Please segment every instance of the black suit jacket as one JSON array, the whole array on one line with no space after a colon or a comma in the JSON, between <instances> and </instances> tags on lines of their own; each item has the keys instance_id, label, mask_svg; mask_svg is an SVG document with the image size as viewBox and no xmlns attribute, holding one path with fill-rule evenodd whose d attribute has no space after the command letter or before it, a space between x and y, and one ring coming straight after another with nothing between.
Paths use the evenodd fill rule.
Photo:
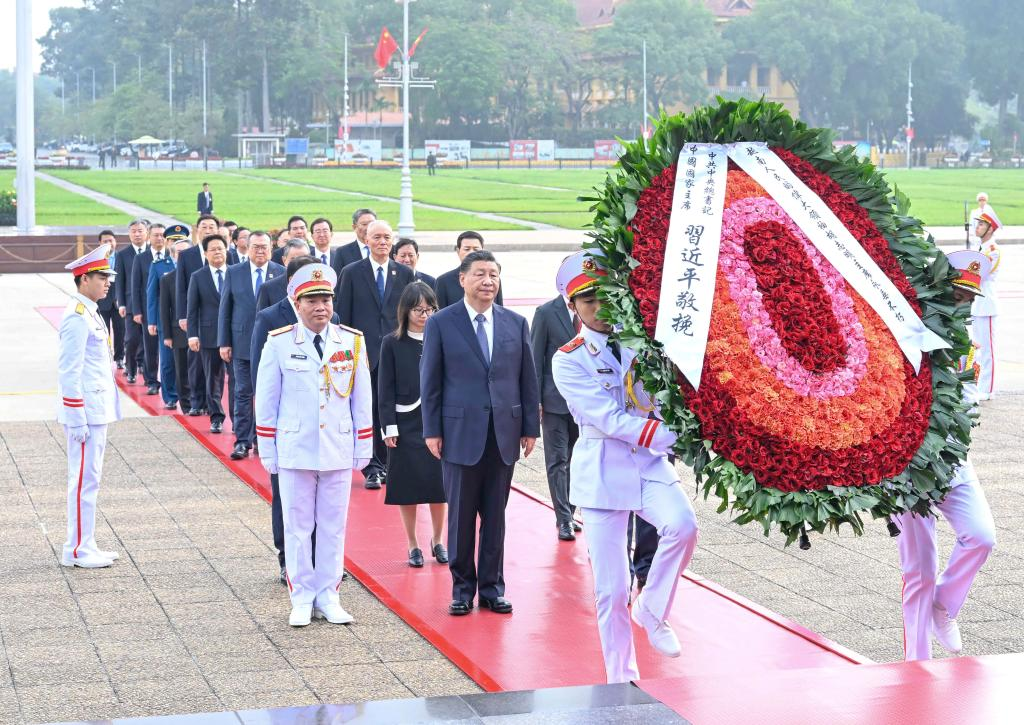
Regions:
<instances>
[{"instance_id":1,"label":"black suit jacket","mask_svg":"<svg viewBox=\"0 0 1024 725\"><path fill-rule=\"evenodd\" d=\"M365 258L362 249L363 245L357 240L353 241L335 249L332 254L331 265L340 277L341 272L347 265L361 260Z\"/></svg>"},{"instance_id":2,"label":"black suit jacket","mask_svg":"<svg viewBox=\"0 0 1024 725\"><path fill-rule=\"evenodd\" d=\"M154 259L154 252L148 246L144 251L137 255L132 266L130 285L130 291L131 305L127 311L128 315L143 314L143 323L148 324L146 309L147 305L146 292L150 268Z\"/></svg>"},{"instance_id":3,"label":"black suit jacket","mask_svg":"<svg viewBox=\"0 0 1024 725\"><path fill-rule=\"evenodd\" d=\"M434 288L438 299L438 308L443 309L457 302L461 302L464 298L464 291L459 281L460 268L456 268L437 277ZM500 285L494 304L503 305L503 297Z\"/></svg>"},{"instance_id":4,"label":"black suit jacket","mask_svg":"<svg viewBox=\"0 0 1024 725\"><path fill-rule=\"evenodd\" d=\"M180 253L177 262L176 275L177 279L176 286L176 307L178 320L186 320L188 307L187 298L189 284L192 276L196 271L205 266L205 262L198 244Z\"/></svg>"},{"instance_id":5,"label":"black suit jacket","mask_svg":"<svg viewBox=\"0 0 1024 725\"><path fill-rule=\"evenodd\" d=\"M257 313L283 300L287 297L287 288L288 280L285 273L263 284L256 301L256 307Z\"/></svg>"},{"instance_id":6,"label":"black suit jacket","mask_svg":"<svg viewBox=\"0 0 1024 725\"><path fill-rule=\"evenodd\" d=\"M253 389L255 389L257 374L263 350L270 332L274 330L298 322L295 313L288 299L283 299L256 313L250 349L250 369ZM330 322L338 324L338 318L334 313ZM265 289L266 285L260 290Z\"/></svg>"},{"instance_id":7,"label":"black suit jacket","mask_svg":"<svg viewBox=\"0 0 1024 725\"><path fill-rule=\"evenodd\" d=\"M571 316L563 297L560 295L536 308L531 328L531 332L534 360L541 397L541 404L546 412L565 414L569 412L564 399L558 390L553 379L551 363L554 353L563 345L576 336Z\"/></svg>"},{"instance_id":8,"label":"black suit jacket","mask_svg":"<svg viewBox=\"0 0 1024 725\"><path fill-rule=\"evenodd\" d=\"M224 285L221 291L218 321L218 347L231 347L233 356L243 360L249 359L250 350L257 307L252 285L252 265L248 262L228 267ZM264 274L267 281L285 277L284 268L270 261ZM266 280L260 290L266 285Z\"/></svg>"},{"instance_id":9,"label":"black suit jacket","mask_svg":"<svg viewBox=\"0 0 1024 725\"><path fill-rule=\"evenodd\" d=\"M136 253L134 245L128 244L116 253L114 261L114 268L116 272L115 282L115 299L118 307L125 307L128 317L132 314L133 307L131 282L134 263L137 257L149 251L144 248L142 252Z\"/></svg>"},{"instance_id":10,"label":"black suit jacket","mask_svg":"<svg viewBox=\"0 0 1024 725\"><path fill-rule=\"evenodd\" d=\"M199 338L201 348L218 348L218 322L221 294L217 290L209 267L205 266L195 272L190 279L187 295L187 332L189 338ZM226 279L222 283L222 290L226 283Z\"/></svg>"},{"instance_id":11,"label":"black suit jacket","mask_svg":"<svg viewBox=\"0 0 1024 725\"><path fill-rule=\"evenodd\" d=\"M370 258L345 267L339 280L335 302L335 309L342 324L359 329L363 334L369 357L371 370L376 369L378 362L383 338L397 328L397 309L398 301L404 288L414 280L413 271L407 267L392 260L388 261L383 305L379 297Z\"/></svg>"},{"instance_id":12,"label":"black suit jacket","mask_svg":"<svg viewBox=\"0 0 1024 725\"><path fill-rule=\"evenodd\" d=\"M271 261L283 265L283 258L286 247L282 246L283 247L276 247L273 251L271 257ZM309 255L317 257L315 247L309 244Z\"/></svg>"},{"instance_id":13,"label":"black suit jacket","mask_svg":"<svg viewBox=\"0 0 1024 725\"><path fill-rule=\"evenodd\" d=\"M106 313L116 310L116 279L115 283L110 285L106 295L98 301L98 311Z\"/></svg>"},{"instance_id":14,"label":"black suit jacket","mask_svg":"<svg viewBox=\"0 0 1024 725\"><path fill-rule=\"evenodd\" d=\"M213 214L213 196L211 191L209 194L209 201L207 204L206 194L201 191L197 194L197 210L199 214Z\"/></svg>"},{"instance_id":15,"label":"black suit jacket","mask_svg":"<svg viewBox=\"0 0 1024 725\"><path fill-rule=\"evenodd\" d=\"M520 457L520 437L540 437L539 399L528 325L523 317L498 305L493 306L493 341L490 364L486 364L467 309L460 303L440 311L428 320L424 335L424 346L420 369L420 387L424 437L443 437L442 457L444 461L463 466L477 465L485 451L489 428L492 423L495 437L504 464L511 465Z\"/></svg>"},{"instance_id":16,"label":"black suit jacket","mask_svg":"<svg viewBox=\"0 0 1024 725\"><path fill-rule=\"evenodd\" d=\"M179 328L176 308L176 289L177 277L174 272L169 272L159 279L159 297L158 306L161 329L166 338L169 330L173 348L187 348L187 334ZM164 344L161 339L160 344Z\"/></svg>"},{"instance_id":17,"label":"black suit jacket","mask_svg":"<svg viewBox=\"0 0 1024 725\"><path fill-rule=\"evenodd\" d=\"M429 285L432 289L436 288L436 278L416 270L415 274L415 278L417 281L421 281Z\"/></svg>"}]
</instances>

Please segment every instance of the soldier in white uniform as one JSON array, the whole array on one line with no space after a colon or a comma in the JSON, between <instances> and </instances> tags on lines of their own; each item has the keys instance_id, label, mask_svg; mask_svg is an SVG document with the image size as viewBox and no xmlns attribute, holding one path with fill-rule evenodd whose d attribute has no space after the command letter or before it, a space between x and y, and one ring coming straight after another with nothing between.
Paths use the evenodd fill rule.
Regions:
<instances>
[{"instance_id":1,"label":"soldier in white uniform","mask_svg":"<svg viewBox=\"0 0 1024 725\"><path fill-rule=\"evenodd\" d=\"M956 619L976 576L995 544L995 527L990 509L971 461L966 459L954 472L951 492L934 507L948 522L957 537L945 569L939 575L935 517L906 513L893 518L901 532L897 539L903 579L902 604L903 609L905 660L930 660L932 635L948 652L959 653L963 646ZM957 304L969 304L982 288L992 265L985 255L971 250L961 250L948 254L950 264L962 271L960 277L954 284ZM976 384L964 383L964 399L973 403L978 402ZM960 364L961 372L975 367L969 354Z\"/></svg>"},{"instance_id":2,"label":"soldier in white uniform","mask_svg":"<svg viewBox=\"0 0 1024 725\"><path fill-rule=\"evenodd\" d=\"M60 399L57 418L64 426L67 437L68 478L67 535L62 554L62 564L69 567L98 568L108 567L118 556L117 552L99 550L95 538L95 522L98 490L101 476L108 424L121 419L118 392L112 374L112 359L106 326L98 311L97 302L105 297L115 275L109 264L110 244L104 244L65 267L74 275L76 289L64 312L59 331L58 392Z\"/></svg>"},{"instance_id":3,"label":"soldier in white uniform","mask_svg":"<svg viewBox=\"0 0 1024 725\"><path fill-rule=\"evenodd\" d=\"M972 304L971 336L977 347L977 362L979 369L977 384L979 400L988 400L995 395L995 370L994 335L998 311L996 279L1001 258L1001 252L994 238L1001 226L998 216L992 211L985 211L976 218L975 235L972 239L973 248L988 257L991 263L990 270L982 279L980 294L976 296Z\"/></svg>"},{"instance_id":4,"label":"soldier in white uniform","mask_svg":"<svg viewBox=\"0 0 1024 725\"><path fill-rule=\"evenodd\" d=\"M336 274L330 266L312 263L298 271L289 282L288 292L294 303L299 322L270 332L258 368L254 402L260 460L269 473L278 474L284 522L286 577L292 605L289 625L308 626L312 615L340 625L353 620L340 604L339 592L343 574L344 539L353 468L363 469L372 454L371 384L364 339L360 331L330 323ZM315 567L311 537L316 528Z\"/></svg>"},{"instance_id":5,"label":"soldier in white uniform","mask_svg":"<svg viewBox=\"0 0 1024 725\"><path fill-rule=\"evenodd\" d=\"M651 645L663 655L676 658L681 652L679 641L667 621L680 577L692 555L698 534L694 511L667 456L678 436L663 425L656 404L635 377L634 352L609 339L610 327L596 316L601 304L596 295L594 275L603 273L585 251L566 258L557 274L557 285L583 323L580 334L554 354L552 365L555 382L580 430L571 459L571 503L581 508L594 577L598 623L608 683L625 682L639 678L629 614L630 574L627 546L627 522L632 511L656 527L660 540L643 592L633 604L632 619L646 631Z\"/></svg>"}]
</instances>

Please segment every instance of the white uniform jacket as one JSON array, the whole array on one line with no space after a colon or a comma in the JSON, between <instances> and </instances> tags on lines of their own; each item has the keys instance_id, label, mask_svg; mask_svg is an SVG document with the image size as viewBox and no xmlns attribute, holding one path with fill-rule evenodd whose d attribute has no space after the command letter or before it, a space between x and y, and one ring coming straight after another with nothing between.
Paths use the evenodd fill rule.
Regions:
<instances>
[{"instance_id":1,"label":"white uniform jacket","mask_svg":"<svg viewBox=\"0 0 1024 725\"><path fill-rule=\"evenodd\" d=\"M121 419L119 395L112 373L112 361L108 339L107 328L97 310L97 304L82 295L74 293L64 312L59 329L58 394L57 420L70 427L86 425L105 425Z\"/></svg>"},{"instance_id":2,"label":"white uniform jacket","mask_svg":"<svg viewBox=\"0 0 1024 725\"><path fill-rule=\"evenodd\" d=\"M275 460L280 468L322 471L352 469L354 460L372 458L372 408L371 381L363 335L357 331L332 324L323 332L323 360L318 356L313 340L315 335L299 323L272 331L265 344L258 368L254 400L255 422L261 458Z\"/></svg>"},{"instance_id":3,"label":"white uniform jacket","mask_svg":"<svg viewBox=\"0 0 1024 725\"><path fill-rule=\"evenodd\" d=\"M990 274L981 282L981 295L975 297L972 303L972 317L994 316L998 314L998 303L996 285L1001 256L999 245L992 239L982 245L978 239L974 237L975 246L974 248L986 255L992 261L992 268Z\"/></svg>"},{"instance_id":4,"label":"white uniform jacket","mask_svg":"<svg viewBox=\"0 0 1024 725\"><path fill-rule=\"evenodd\" d=\"M608 336L584 327L578 336L554 353L552 364L554 380L581 432L572 454L570 502L574 505L590 508L616 510L637 510L641 508L641 479L671 483L680 480L666 455L678 437L661 423L655 404L637 380L633 388L633 397L627 394L627 378L636 354L626 347L620 348L621 364L608 347Z\"/></svg>"}]
</instances>

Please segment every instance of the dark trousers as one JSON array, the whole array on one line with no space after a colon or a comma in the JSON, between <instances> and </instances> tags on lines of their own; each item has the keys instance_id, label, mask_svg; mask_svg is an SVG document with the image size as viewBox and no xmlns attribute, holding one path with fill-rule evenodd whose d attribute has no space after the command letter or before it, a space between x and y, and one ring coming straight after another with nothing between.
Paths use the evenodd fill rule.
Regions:
<instances>
[{"instance_id":1,"label":"dark trousers","mask_svg":"<svg viewBox=\"0 0 1024 725\"><path fill-rule=\"evenodd\" d=\"M113 360L123 360L124 356L125 336L125 326L124 321L118 313L116 308L108 310L101 310L99 313L104 321L105 326L110 332L112 342Z\"/></svg>"},{"instance_id":2,"label":"dark trousers","mask_svg":"<svg viewBox=\"0 0 1024 725\"><path fill-rule=\"evenodd\" d=\"M174 356L174 351L163 344L163 330L158 322L156 336L159 361L159 372L161 396L165 404L177 403L179 399L178 394L177 377Z\"/></svg>"},{"instance_id":3,"label":"dark trousers","mask_svg":"<svg viewBox=\"0 0 1024 725\"><path fill-rule=\"evenodd\" d=\"M545 410L543 414L542 425L543 446L549 491L555 512L557 524L570 524L573 517L573 508L569 502L570 482L570 466L572 449L579 435L579 428L570 414L551 413Z\"/></svg>"},{"instance_id":4,"label":"dark trousers","mask_svg":"<svg viewBox=\"0 0 1024 725\"><path fill-rule=\"evenodd\" d=\"M129 314L124 318L125 334L125 371L127 376L136 376L140 370L145 374L143 339L143 326L134 321Z\"/></svg>"},{"instance_id":5,"label":"dark trousers","mask_svg":"<svg viewBox=\"0 0 1024 725\"><path fill-rule=\"evenodd\" d=\"M225 382L225 364L219 353L219 348L204 348L200 350L205 380L205 393L211 423L223 422L225 418L225 411L222 401ZM229 411L233 398L233 393L229 391ZM230 379L234 376L229 375L229 385L234 381Z\"/></svg>"},{"instance_id":6,"label":"dark trousers","mask_svg":"<svg viewBox=\"0 0 1024 725\"><path fill-rule=\"evenodd\" d=\"M630 560L631 573L640 583L645 583L660 540L656 527L633 513L630 517L629 531L627 533L627 539L633 542L633 551Z\"/></svg>"},{"instance_id":7,"label":"dark trousers","mask_svg":"<svg viewBox=\"0 0 1024 725\"><path fill-rule=\"evenodd\" d=\"M189 387L191 392L191 407L198 409L208 409L206 397L206 381L203 364L202 351L198 352L194 352L187 350L187 360Z\"/></svg>"},{"instance_id":8,"label":"dark trousers","mask_svg":"<svg viewBox=\"0 0 1024 725\"><path fill-rule=\"evenodd\" d=\"M386 472L387 448L383 441L379 415L378 396L378 377L377 368L372 368L371 373L372 401L373 445L373 455L369 463L362 471L363 475L368 478L372 475L379 474L383 476Z\"/></svg>"},{"instance_id":9,"label":"dark trousers","mask_svg":"<svg viewBox=\"0 0 1024 725\"><path fill-rule=\"evenodd\" d=\"M283 517L279 486L279 478L277 474L271 474L272 499L271 503L272 519L272 533L274 545L278 555L279 567L285 567L285 547ZM315 567L316 533L315 525L311 535L312 561Z\"/></svg>"},{"instance_id":10,"label":"dark trousers","mask_svg":"<svg viewBox=\"0 0 1024 725\"><path fill-rule=\"evenodd\" d=\"M233 357L232 363L234 378L234 412L232 423L236 443L242 443L251 448L254 438L253 397L253 389L250 360Z\"/></svg>"},{"instance_id":11,"label":"dark trousers","mask_svg":"<svg viewBox=\"0 0 1024 725\"><path fill-rule=\"evenodd\" d=\"M477 465L467 466L442 461L443 482L448 504L448 547L450 559L449 566L453 581L452 599L472 601L478 591L481 598L493 599L504 595L505 587L503 575L505 524L505 510L510 492L514 465L505 465L498 448L491 422L483 455ZM479 516L479 552L476 551L476 533Z\"/></svg>"},{"instance_id":12,"label":"dark trousers","mask_svg":"<svg viewBox=\"0 0 1024 725\"><path fill-rule=\"evenodd\" d=\"M171 350L173 357L173 372L175 380L177 393L177 399L182 413L187 413L192 406L192 394L189 379L188 351L187 347L176 347Z\"/></svg>"},{"instance_id":13,"label":"dark trousers","mask_svg":"<svg viewBox=\"0 0 1024 725\"><path fill-rule=\"evenodd\" d=\"M160 348L162 344L159 340L157 335L150 335L148 331L148 326L144 318L144 323L140 326L143 337L143 348L144 366L143 371L145 382L149 385L155 385L159 383L158 374L160 367Z\"/></svg>"}]
</instances>

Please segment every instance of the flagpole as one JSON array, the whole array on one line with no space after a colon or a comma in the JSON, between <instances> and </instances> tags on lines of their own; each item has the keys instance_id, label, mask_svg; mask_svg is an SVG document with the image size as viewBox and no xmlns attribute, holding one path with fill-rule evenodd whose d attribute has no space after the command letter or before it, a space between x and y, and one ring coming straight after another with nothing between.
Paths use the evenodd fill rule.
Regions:
<instances>
[{"instance_id":1,"label":"flagpole","mask_svg":"<svg viewBox=\"0 0 1024 725\"><path fill-rule=\"evenodd\" d=\"M347 154L349 135L349 87L348 64L348 37L346 33L344 41L344 78L343 101L343 146L342 155Z\"/></svg>"},{"instance_id":2,"label":"flagpole","mask_svg":"<svg viewBox=\"0 0 1024 725\"><path fill-rule=\"evenodd\" d=\"M399 218L398 231L400 237L411 237L415 232L410 161L409 122L409 102L410 70L408 50L409 18L409 4L411 0L403 0L403 29L402 84L403 139Z\"/></svg>"},{"instance_id":3,"label":"flagpole","mask_svg":"<svg viewBox=\"0 0 1024 725\"><path fill-rule=\"evenodd\" d=\"M16 0L16 132L17 152L16 191L17 199L16 222L19 231L28 233L35 225L35 156L34 91L33 62L33 37L31 23L32 0Z\"/></svg>"}]
</instances>

